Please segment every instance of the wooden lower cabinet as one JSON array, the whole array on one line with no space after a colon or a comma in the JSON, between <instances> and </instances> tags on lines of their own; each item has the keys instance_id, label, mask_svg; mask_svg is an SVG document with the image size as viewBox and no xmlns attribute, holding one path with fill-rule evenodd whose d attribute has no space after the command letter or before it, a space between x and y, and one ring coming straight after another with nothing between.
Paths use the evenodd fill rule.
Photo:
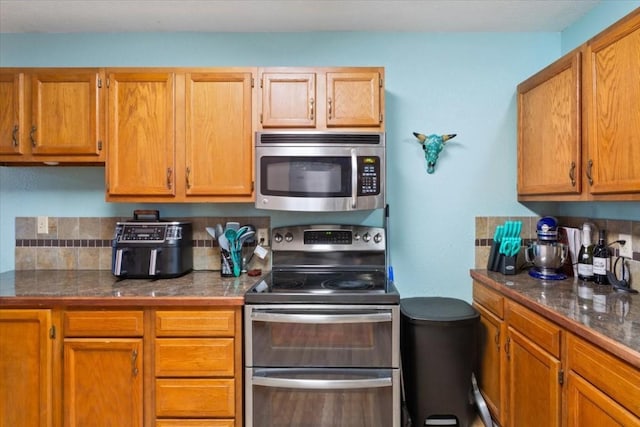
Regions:
<instances>
[{"instance_id":1,"label":"wooden lower cabinet","mask_svg":"<svg viewBox=\"0 0 640 427\"><path fill-rule=\"evenodd\" d=\"M569 332L554 322L478 281L473 282L473 302L481 317L481 336L479 384L493 418L497 425L509 427L548 426L579 427L607 427L611 426L640 427L640 370L614 356L607 351Z\"/></svg>"},{"instance_id":2,"label":"wooden lower cabinet","mask_svg":"<svg viewBox=\"0 0 640 427\"><path fill-rule=\"evenodd\" d=\"M52 315L49 309L2 309L0 313L0 427L52 427L54 418L52 399L52 380L53 360Z\"/></svg>"},{"instance_id":3,"label":"wooden lower cabinet","mask_svg":"<svg viewBox=\"0 0 640 427\"><path fill-rule=\"evenodd\" d=\"M64 427L101 426L119 426L142 427L143 423L143 371L142 367L143 349L141 338L95 339L64 339L64 383L63 387L64 405Z\"/></svg>"},{"instance_id":4,"label":"wooden lower cabinet","mask_svg":"<svg viewBox=\"0 0 640 427\"><path fill-rule=\"evenodd\" d=\"M156 426L242 426L242 357L240 336L241 326L240 307L205 310L159 310L154 313L155 332L154 341L154 406Z\"/></svg>"},{"instance_id":5,"label":"wooden lower cabinet","mask_svg":"<svg viewBox=\"0 0 640 427\"><path fill-rule=\"evenodd\" d=\"M242 427L242 389L241 306L177 309L145 307L121 309L94 307L80 309L53 307L42 309L0 309L0 427L83 427L87 426L152 427Z\"/></svg>"}]
</instances>

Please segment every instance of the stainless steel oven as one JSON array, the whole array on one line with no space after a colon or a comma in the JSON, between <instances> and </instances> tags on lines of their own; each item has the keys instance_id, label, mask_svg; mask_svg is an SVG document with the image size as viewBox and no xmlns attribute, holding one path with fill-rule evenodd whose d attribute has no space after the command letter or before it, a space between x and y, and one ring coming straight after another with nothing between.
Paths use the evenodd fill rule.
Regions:
<instances>
[{"instance_id":1,"label":"stainless steel oven","mask_svg":"<svg viewBox=\"0 0 640 427\"><path fill-rule=\"evenodd\" d=\"M385 133L348 133L297 131L272 131L256 133L256 207L262 209L301 211L344 211L377 209L385 207Z\"/></svg>"},{"instance_id":2,"label":"stainless steel oven","mask_svg":"<svg viewBox=\"0 0 640 427\"><path fill-rule=\"evenodd\" d=\"M272 237L273 271L245 294L245 422L247 427L335 427L339 426L386 427L400 427L399 344L399 294L386 275L384 229L360 226L313 225L275 228Z\"/></svg>"}]
</instances>

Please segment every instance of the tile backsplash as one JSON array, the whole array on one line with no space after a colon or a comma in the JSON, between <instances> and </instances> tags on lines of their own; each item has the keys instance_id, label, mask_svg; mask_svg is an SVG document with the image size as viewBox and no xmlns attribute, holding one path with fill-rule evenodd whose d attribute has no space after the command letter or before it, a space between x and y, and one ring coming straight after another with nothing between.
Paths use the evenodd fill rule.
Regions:
<instances>
[{"instance_id":1,"label":"tile backsplash","mask_svg":"<svg viewBox=\"0 0 640 427\"><path fill-rule=\"evenodd\" d=\"M130 220L130 217L48 217L48 234L37 233L37 217L17 217L15 221L15 270L63 269L84 270L111 270L112 243L116 222ZM193 217L179 218L193 223L194 270L220 270L220 253L218 245L207 233L205 227L219 223L224 224L229 221L237 221L243 225L251 224L258 228L270 228L270 217Z\"/></svg>"},{"instance_id":2,"label":"tile backsplash","mask_svg":"<svg viewBox=\"0 0 640 427\"><path fill-rule=\"evenodd\" d=\"M619 239L620 234L630 235L633 252L633 258L627 261L631 274L631 282L633 286L635 278L635 288L640 288L640 221L633 221L598 219L593 219L581 217L557 217L560 226L581 229L584 222L591 222L599 229L605 229L607 233L607 241L611 242ZM536 226L540 217L475 217L475 268L482 269L486 268L495 227L509 220L519 220L523 223L521 235L525 247L529 242L537 239ZM618 255L618 245L612 245L611 247L614 258ZM519 262L520 264L524 263L524 258L521 251ZM597 238L597 231L592 236L595 242Z\"/></svg>"}]
</instances>

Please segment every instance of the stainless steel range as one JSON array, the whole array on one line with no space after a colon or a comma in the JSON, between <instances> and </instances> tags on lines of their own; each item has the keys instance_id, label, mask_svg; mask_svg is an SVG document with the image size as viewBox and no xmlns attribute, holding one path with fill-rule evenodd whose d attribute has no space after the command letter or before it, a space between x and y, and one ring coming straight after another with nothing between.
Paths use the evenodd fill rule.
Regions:
<instances>
[{"instance_id":1,"label":"stainless steel range","mask_svg":"<svg viewBox=\"0 0 640 427\"><path fill-rule=\"evenodd\" d=\"M245 421L247 427L400 427L400 409L399 294L386 275L386 241L384 229L375 227L338 225L311 225L275 228L272 233L272 272L249 290L245 296Z\"/></svg>"}]
</instances>

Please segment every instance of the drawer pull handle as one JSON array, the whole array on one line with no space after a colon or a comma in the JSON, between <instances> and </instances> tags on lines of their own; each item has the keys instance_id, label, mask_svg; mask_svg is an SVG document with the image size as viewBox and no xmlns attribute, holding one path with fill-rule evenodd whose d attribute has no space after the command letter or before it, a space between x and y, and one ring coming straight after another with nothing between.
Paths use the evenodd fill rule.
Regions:
<instances>
[{"instance_id":1,"label":"drawer pull handle","mask_svg":"<svg viewBox=\"0 0 640 427\"><path fill-rule=\"evenodd\" d=\"M569 175L571 182L571 184L574 188L576 185L575 175L576 163L573 161L572 161L569 173Z\"/></svg>"},{"instance_id":2,"label":"drawer pull handle","mask_svg":"<svg viewBox=\"0 0 640 427\"><path fill-rule=\"evenodd\" d=\"M132 352L131 360L132 368L132 374L134 377L138 375L137 360L138 354L137 350L134 349Z\"/></svg>"},{"instance_id":3,"label":"drawer pull handle","mask_svg":"<svg viewBox=\"0 0 640 427\"><path fill-rule=\"evenodd\" d=\"M14 147L17 147L18 145L18 132L19 128L18 125L15 125L12 132L12 142Z\"/></svg>"},{"instance_id":4,"label":"drawer pull handle","mask_svg":"<svg viewBox=\"0 0 640 427\"><path fill-rule=\"evenodd\" d=\"M593 161L589 159L586 174L590 185L593 185L593 179L592 175Z\"/></svg>"}]
</instances>

